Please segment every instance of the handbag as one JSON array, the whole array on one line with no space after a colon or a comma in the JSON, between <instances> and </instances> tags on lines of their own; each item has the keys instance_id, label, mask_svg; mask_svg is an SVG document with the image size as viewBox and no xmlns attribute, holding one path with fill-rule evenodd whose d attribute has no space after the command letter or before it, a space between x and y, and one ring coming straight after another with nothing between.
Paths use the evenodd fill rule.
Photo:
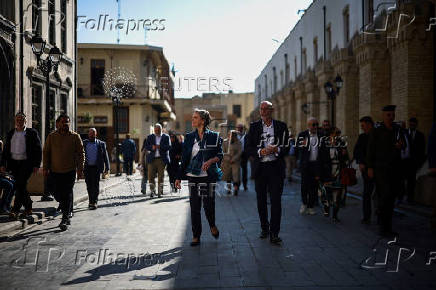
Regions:
<instances>
[{"instance_id":1,"label":"handbag","mask_svg":"<svg viewBox=\"0 0 436 290\"><path fill-rule=\"evenodd\" d=\"M340 174L340 180L342 185L351 186L355 185L357 184L356 171L355 169L351 167L351 161L346 168L342 168Z\"/></svg>"}]
</instances>

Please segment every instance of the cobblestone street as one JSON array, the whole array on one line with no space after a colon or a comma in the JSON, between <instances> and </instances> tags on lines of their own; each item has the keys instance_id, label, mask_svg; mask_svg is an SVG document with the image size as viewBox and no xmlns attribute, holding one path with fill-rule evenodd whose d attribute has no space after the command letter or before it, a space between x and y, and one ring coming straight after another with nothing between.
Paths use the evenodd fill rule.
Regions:
<instances>
[{"instance_id":1,"label":"cobblestone street","mask_svg":"<svg viewBox=\"0 0 436 290\"><path fill-rule=\"evenodd\" d=\"M108 189L100 195L99 208L95 211L88 211L87 201L76 206L72 224L67 232L59 232L59 217L24 231L0 244L1 255L0 288L5 289L112 288L137 289L190 288L234 288L275 289L434 289L436 285L434 278L436 253L435 234L430 231L426 220L416 215L395 215L396 226L400 234L399 240L390 244L387 262L383 263L388 241L378 239L375 225L366 226L360 225L361 209L359 200L348 198L346 207L340 212L341 224L334 224L319 212L314 216L301 216L298 211L300 205L299 184L286 185L283 198L282 237L284 241L282 247L272 246L269 241L258 239L259 228L254 187L251 181L248 191L241 191L239 196L228 196L221 193L216 199L217 224L221 233L218 242L211 236L203 215L203 233L200 247L190 248L191 234L187 186L178 194L166 194L160 199L142 195L140 191L140 180L138 174L134 179Z\"/></svg>"}]
</instances>

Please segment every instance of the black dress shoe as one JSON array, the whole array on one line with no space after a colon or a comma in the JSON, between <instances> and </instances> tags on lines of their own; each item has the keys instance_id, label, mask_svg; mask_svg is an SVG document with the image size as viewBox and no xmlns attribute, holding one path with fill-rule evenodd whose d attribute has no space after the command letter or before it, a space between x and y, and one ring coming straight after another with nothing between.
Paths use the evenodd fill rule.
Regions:
<instances>
[{"instance_id":1,"label":"black dress shoe","mask_svg":"<svg viewBox=\"0 0 436 290\"><path fill-rule=\"evenodd\" d=\"M361 224L370 225L371 223L370 219L362 219L361 222Z\"/></svg>"},{"instance_id":2,"label":"black dress shoe","mask_svg":"<svg viewBox=\"0 0 436 290\"><path fill-rule=\"evenodd\" d=\"M271 243L277 245L281 245L282 239L277 235L271 235L270 240Z\"/></svg>"},{"instance_id":3,"label":"black dress shoe","mask_svg":"<svg viewBox=\"0 0 436 290\"><path fill-rule=\"evenodd\" d=\"M200 238L193 238L193 239L190 244L190 246L194 247L200 245Z\"/></svg>"},{"instance_id":4,"label":"black dress shoe","mask_svg":"<svg viewBox=\"0 0 436 290\"><path fill-rule=\"evenodd\" d=\"M62 231L66 231L68 229L67 220L65 219L63 220L62 220L60 224L59 225L59 226Z\"/></svg>"},{"instance_id":5,"label":"black dress shoe","mask_svg":"<svg viewBox=\"0 0 436 290\"><path fill-rule=\"evenodd\" d=\"M268 231L264 230L262 230L259 236L259 238L264 239L268 237L269 233Z\"/></svg>"}]
</instances>

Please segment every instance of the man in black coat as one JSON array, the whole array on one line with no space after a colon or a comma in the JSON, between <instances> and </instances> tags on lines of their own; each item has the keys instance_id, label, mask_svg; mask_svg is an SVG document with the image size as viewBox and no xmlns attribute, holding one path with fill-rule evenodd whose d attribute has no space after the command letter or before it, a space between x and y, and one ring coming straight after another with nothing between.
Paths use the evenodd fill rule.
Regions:
<instances>
[{"instance_id":1,"label":"man in black coat","mask_svg":"<svg viewBox=\"0 0 436 290\"><path fill-rule=\"evenodd\" d=\"M418 130L417 131L418 122L417 118L413 117L409 119L409 129L407 129L408 139L410 147L409 146L410 164L406 168L407 194L407 199L409 203L413 202L415 188L416 182L416 175L418 170L422 167L424 163L426 158L425 153L425 143L426 143L424 134Z\"/></svg>"},{"instance_id":2,"label":"man in black coat","mask_svg":"<svg viewBox=\"0 0 436 290\"><path fill-rule=\"evenodd\" d=\"M407 144L405 132L398 124L394 122L395 118L395 105L388 105L382 108L383 114L383 122L379 124L370 132L369 136L366 159L368 171L368 177L375 180L378 202L378 215L380 227L380 235L389 238L399 235L392 230L392 221L395 199L398 194L401 190L400 186L401 178L401 152Z\"/></svg>"},{"instance_id":3,"label":"man in black coat","mask_svg":"<svg viewBox=\"0 0 436 290\"><path fill-rule=\"evenodd\" d=\"M247 173L248 155L244 149L245 145L245 141L246 135L244 131L244 125L242 124L238 124L237 126L238 138L242 145L243 151L241 155L241 167L242 179L242 183L244 187L244 190L247 190Z\"/></svg>"},{"instance_id":4,"label":"man in black coat","mask_svg":"<svg viewBox=\"0 0 436 290\"><path fill-rule=\"evenodd\" d=\"M369 135L374 126L374 122L370 116L365 116L360 119L360 123L363 133L359 135L358 139L354 148L353 157L358 165L361 172L364 184L363 199L363 218L361 222L364 224L370 224L371 214L371 210L372 192L373 194L375 184L373 179L368 178L366 158Z\"/></svg>"},{"instance_id":5,"label":"man in black coat","mask_svg":"<svg viewBox=\"0 0 436 290\"><path fill-rule=\"evenodd\" d=\"M296 149L301 171L302 180L301 181L301 188L302 204L300 208L300 214L316 215L316 212L314 208L317 198L318 186L320 181L327 176L326 169L327 162L325 160L325 146L326 138L322 130L319 129L319 123L317 119L312 117L308 119L307 126L308 124L308 129L298 134L295 150Z\"/></svg>"},{"instance_id":6,"label":"man in black coat","mask_svg":"<svg viewBox=\"0 0 436 290\"><path fill-rule=\"evenodd\" d=\"M280 244L281 240L278 235L280 230L281 214L281 199L286 171L284 156L288 154L289 148L288 144L289 134L286 123L272 119L273 107L272 103L267 101L263 101L260 106L260 110L261 120L251 123L249 131L246 137L245 146L245 152L254 158L252 170L255 181L255 188L257 196L257 204L261 227L261 231L260 238L264 239L270 235L270 242L274 244ZM271 218L270 222L268 221L267 192L270 192L271 208Z\"/></svg>"},{"instance_id":7,"label":"man in black coat","mask_svg":"<svg viewBox=\"0 0 436 290\"><path fill-rule=\"evenodd\" d=\"M40 165L42 158L42 148L40 138L37 131L35 129L26 127L27 118L24 113L18 112L15 117L15 129L8 132L6 139L5 146L3 151L0 170L1 172L10 171L15 179L15 183L16 193L15 202L10 214L10 219L16 219L21 208L23 205L25 210L24 217L28 216L32 214L32 201L29 194L26 189L28 180L33 172L36 173Z\"/></svg>"},{"instance_id":8,"label":"man in black coat","mask_svg":"<svg viewBox=\"0 0 436 290\"><path fill-rule=\"evenodd\" d=\"M85 182L86 182L89 199L89 209L94 210L97 208L97 204L99 192L99 188L100 176L103 172L108 173L110 169L109 159L106 147L106 143L98 139L97 138L97 132L95 128L90 128L88 134L88 139L84 140L83 145L85 153L85 163L84 168Z\"/></svg>"}]
</instances>

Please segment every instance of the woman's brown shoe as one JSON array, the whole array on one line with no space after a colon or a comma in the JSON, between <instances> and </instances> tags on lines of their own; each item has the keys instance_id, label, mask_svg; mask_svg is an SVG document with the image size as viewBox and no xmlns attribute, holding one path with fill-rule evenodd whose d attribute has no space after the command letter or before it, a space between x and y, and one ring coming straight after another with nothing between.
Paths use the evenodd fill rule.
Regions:
<instances>
[{"instance_id":1,"label":"woman's brown shoe","mask_svg":"<svg viewBox=\"0 0 436 290\"><path fill-rule=\"evenodd\" d=\"M200 238L193 238L190 244L192 247L197 246L200 244Z\"/></svg>"},{"instance_id":2,"label":"woman's brown shoe","mask_svg":"<svg viewBox=\"0 0 436 290\"><path fill-rule=\"evenodd\" d=\"M211 228L211 233L214 237L216 239L220 238L219 237L219 232L216 226L212 227Z\"/></svg>"}]
</instances>

